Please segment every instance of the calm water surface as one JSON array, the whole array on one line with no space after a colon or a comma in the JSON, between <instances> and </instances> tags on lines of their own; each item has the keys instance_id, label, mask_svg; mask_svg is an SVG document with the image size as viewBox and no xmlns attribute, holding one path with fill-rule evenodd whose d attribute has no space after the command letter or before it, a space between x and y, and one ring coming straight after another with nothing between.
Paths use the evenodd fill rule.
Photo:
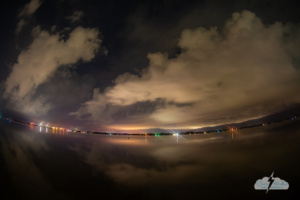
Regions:
<instances>
[{"instance_id":1,"label":"calm water surface","mask_svg":"<svg viewBox=\"0 0 300 200\"><path fill-rule=\"evenodd\" d=\"M240 199L300 199L300 172L300 125L299 120L284 122L264 127L240 130L232 136L231 132L197 135L148 137L140 136L115 136L103 135L69 134L65 132L35 128L0 120L0 168L2 197L5 193L8 199L89 199L93 198L102 199ZM274 170L274 176L287 181L291 187L286 191L258 191L253 188L257 179L270 176Z\"/></svg>"}]
</instances>

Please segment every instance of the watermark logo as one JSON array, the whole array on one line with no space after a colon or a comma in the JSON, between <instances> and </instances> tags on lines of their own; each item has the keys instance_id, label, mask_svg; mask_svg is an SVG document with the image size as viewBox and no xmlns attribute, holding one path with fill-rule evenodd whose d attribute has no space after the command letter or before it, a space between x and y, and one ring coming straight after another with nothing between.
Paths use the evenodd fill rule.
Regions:
<instances>
[{"instance_id":1,"label":"watermark logo","mask_svg":"<svg viewBox=\"0 0 300 200\"><path fill-rule=\"evenodd\" d=\"M277 177L273 177L274 172L273 172L270 177L263 177L262 179L258 179L254 185L255 190L266 190L266 192L267 194L269 190L286 190L290 187L289 186L288 182L285 181Z\"/></svg>"}]
</instances>

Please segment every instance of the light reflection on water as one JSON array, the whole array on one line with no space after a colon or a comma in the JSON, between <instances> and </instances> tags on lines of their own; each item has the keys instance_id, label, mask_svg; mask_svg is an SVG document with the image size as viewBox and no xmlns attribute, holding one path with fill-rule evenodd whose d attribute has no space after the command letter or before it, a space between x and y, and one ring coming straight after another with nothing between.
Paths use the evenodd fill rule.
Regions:
<instances>
[{"instance_id":1,"label":"light reflection on water","mask_svg":"<svg viewBox=\"0 0 300 200\"><path fill-rule=\"evenodd\" d=\"M265 176L269 176L272 171L279 177L289 182L291 187L289 191L282 193L269 192L268 197L278 197L287 198L298 194L295 189L299 179L298 167L300 163L299 158L299 122L287 124L281 124L267 128L263 127L239 131L232 139L232 132L195 135L154 136L93 135L73 133L57 128L50 128L12 124L1 124L0 146L1 150L1 180L5 182L5 191L10 195L17 198L82 199L96 197L100 198L107 197L114 199L126 198L137 199L189 199L201 194L202 198L245 198L246 193L250 199L264 198L265 192L255 191L253 187L256 180Z\"/></svg>"},{"instance_id":2,"label":"light reflection on water","mask_svg":"<svg viewBox=\"0 0 300 200\"><path fill-rule=\"evenodd\" d=\"M174 135L170 135L162 136L164 135L156 136L150 136L146 134L138 135L140 134L134 135L113 135L109 134L105 135L101 134L92 134L93 137L98 137L105 141L112 143L118 144L131 145L135 145L156 144L186 143L204 142L209 140L222 139L228 139L232 132L223 133L198 134L192 134L180 135L182 134ZM57 135L79 135L77 136L86 135L86 136L91 134L86 134L74 132L69 132L64 129L58 128L52 128L46 127L46 128L39 126L29 126L33 133L37 133L37 132L46 134L51 133ZM28 126L24 125L20 125L26 129ZM51 132L47 131L51 128Z\"/></svg>"}]
</instances>

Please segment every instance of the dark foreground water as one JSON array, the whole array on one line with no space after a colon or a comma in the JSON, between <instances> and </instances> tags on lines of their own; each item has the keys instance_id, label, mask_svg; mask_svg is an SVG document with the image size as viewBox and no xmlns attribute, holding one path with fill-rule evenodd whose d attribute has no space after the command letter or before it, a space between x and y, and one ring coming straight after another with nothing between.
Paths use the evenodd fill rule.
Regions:
<instances>
[{"instance_id":1,"label":"dark foreground water","mask_svg":"<svg viewBox=\"0 0 300 200\"><path fill-rule=\"evenodd\" d=\"M140 137L69 134L59 131L41 130L37 127L32 129L28 126L17 124L10 124L2 120L0 124L0 169L1 199L122 199L261 199L300 199L300 125L299 120L280 123L264 127L241 130L234 134L233 140L231 133L220 133L201 135L182 136ZM274 170L274 176L289 182L289 190L271 190L266 194L266 190L255 190L254 185L257 179L270 176Z\"/></svg>"}]
</instances>

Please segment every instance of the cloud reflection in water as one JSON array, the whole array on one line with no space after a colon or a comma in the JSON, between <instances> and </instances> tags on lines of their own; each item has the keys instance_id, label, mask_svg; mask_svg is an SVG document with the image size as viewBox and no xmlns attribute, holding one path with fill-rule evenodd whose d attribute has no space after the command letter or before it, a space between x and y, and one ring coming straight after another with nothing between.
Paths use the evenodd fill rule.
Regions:
<instances>
[{"instance_id":1,"label":"cloud reflection in water","mask_svg":"<svg viewBox=\"0 0 300 200\"><path fill-rule=\"evenodd\" d=\"M201 196L214 198L225 197L242 197L245 193L249 194L249 198L259 198L259 193L252 188L257 178L268 175L270 171L274 171L291 184L290 192L281 195L294 195L293 186L299 178L296 169L300 162L296 155L299 151L298 138L299 126L296 121L289 124L282 123L278 125L242 130L232 140L231 133L220 133L197 135L186 135L178 137L178 144L176 136L121 136L74 134L69 135L43 130L40 133L37 126L32 130L28 126L16 125L2 125L0 140L1 146L2 179L6 184L7 192L21 198L41 197L51 199L81 199L95 197L109 197L113 199L118 199L126 197L134 199L174 199L191 198L201 193Z\"/></svg>"}]
</instances>

